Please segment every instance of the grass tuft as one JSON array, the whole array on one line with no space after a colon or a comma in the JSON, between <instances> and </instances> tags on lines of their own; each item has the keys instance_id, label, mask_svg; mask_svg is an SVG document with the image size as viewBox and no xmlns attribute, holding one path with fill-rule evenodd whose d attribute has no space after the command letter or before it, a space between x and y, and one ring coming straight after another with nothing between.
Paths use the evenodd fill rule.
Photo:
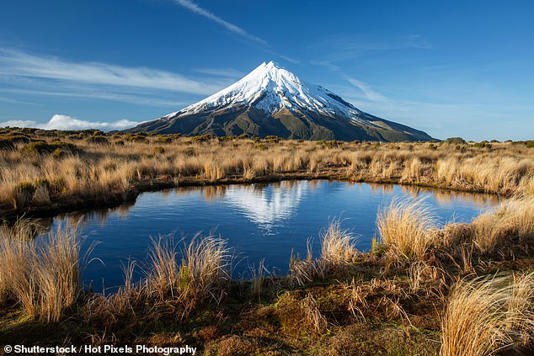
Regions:
<instances>
[{"instance_id":1,"label":"grass tuft","mask_svg":"<svg viewBox=\"0 0 534 356\"><path fill-rule=\"evenodd\" d=\"M508 278L483 279L479 278L469 281L462 280L456 284L452 291L442 324L442 355L492 355L504 350L519 346L524 346L534 334L534 273L514 277L512 281Z\"/></svg>"},{"instance_id":2,"label":"grass tuft","mask_svg":"<svg viewBox=\"0 0 534 356\"><path fill-rule=\"evenodd\" d=\"M503 252L508 247L518 244L523 245L534 239L534 201L534 197L524 197L526 198L514 199L503 202L496 211L490 211L483 214L476 218L473 223L475 233L474 238L474 244L482 254L491 254L497 252Z\"/></svg>"},{"instance_id":3,"label":"grass tuft","mask_svg":"<svg viewBox=\"0 0 534 356\"><path fill-rule=\"evenodd\" d=\"M3 228L0 232L0 292L0 302L5 303L12 301L20 305L27 315L45 322L56 322L60 320L65 310L74 304L80 292L79 257L80 246L74 229L61 226L42 241L34 241L34 231L31 224L20 220L10 229Z\"/></svg>"},{"instance_id":4,"label":"grass tuft","mask_svg":"<svg viewBox=\"0 0 534 356\"><path fill-rule=\"evenodd\" d=\"M212 236L204 237L196 235L189 244L184 244L181 253L182 258L179 264L177 260L177 247L172 238L165 238L161 237L153 242L152 248L149 254L151 264L146 283L149 295L156 295L161 301L176 300L184 306L184 315L190 312L200 303L210 298L219 303L224 293L224 283L231 279L231 260L229 250L226 246L226 241Z\"/></svg>"},{"instance_id":5,"label":"grass tuft","mask_svg":"<svg viewBox=\"0 0 534 356\"><path fill-rule=\"evenodd\" d=\"M301 286L313 281L323 279L329 275L334 275L337 273L345 271L350 264L358 256L358 252L354 245L355 238L349 231L341 229L339 221L335 220L329 226L321 235L321 256L314 260L313 255L311 241L308 239L307 248L307 257L302 260L298 257L291 256L290 261L289 275L290 280Z\"/></svg>"},{"instance_id":6,"label":"grass tuft","mask_svg":"<svg viewBox=\"0 0 534 356\"><path fill-rule=\"evenodd\" d=\"M408 202L394 201L386 208L379 212L377 219L377 226L381 241L385 246L390 248L400 257L411 259L420 259L424 256L434 239L434 235L432 232L436 226L435 221L430 212L423 204L421 200L413 202Z\"/></svg>"}]
</instances>

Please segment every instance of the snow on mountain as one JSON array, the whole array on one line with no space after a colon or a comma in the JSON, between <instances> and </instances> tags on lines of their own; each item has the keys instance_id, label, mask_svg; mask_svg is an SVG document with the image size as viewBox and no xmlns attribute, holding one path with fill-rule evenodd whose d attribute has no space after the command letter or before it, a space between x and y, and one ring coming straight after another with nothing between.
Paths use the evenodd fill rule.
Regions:
<instances>
[{"instance_id":1,"label":"snow on mountain","mask_svg":"<svg viewBox=\"0 0 534 356\"><path fill-rule=\"evenodd\" d=\"M271 60L267 63L263 63L247 75L235 83L208 97L179 111L165 116L167 118L188 114L192 114L207 110L233 105L252 105L256 108L269 112L276 112L283 108L315 111L328 116L339 114L356 119L363 113L349 103L339 101L339 97L322 87L313 85L307 86L295 75Z\"/></svg>"}]
</instances>

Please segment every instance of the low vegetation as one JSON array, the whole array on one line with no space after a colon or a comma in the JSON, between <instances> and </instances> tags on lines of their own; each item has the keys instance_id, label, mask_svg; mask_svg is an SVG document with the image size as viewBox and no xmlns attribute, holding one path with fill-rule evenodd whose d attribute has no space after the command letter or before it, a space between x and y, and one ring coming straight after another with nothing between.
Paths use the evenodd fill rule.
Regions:
<instances>
[{"instance_id":1,"label":"low vegetation","mask_svg":"<svg viewBox=\"0 0 534 356\"><path fill-rule=\"evenodd\" d=\"M392 252L407 259L422 259L427 252L433 241L435 236L432 232L436 225L430 212L424 206L420 200L413 203L394 201L378 215L377 223L378 231L382 243L389 247Z\"/></svg>"},{"instance_id":2,"label":"low vegetation","mask_svg":"<svg viewBox=\"0 0 534 356\"><path fill-rule=\"evenodd\" d=\"M10 301L16 303L21 306L27 316L47 323L59 321L63 315L64 311L76 302L80 291L79 268L79 243L74 232L69 229L60 227L55 233L48 236L43 244L39 244L33 239L35 232L31 223L19 219L11 229L3 228L0 239L0 302L4 305Z\"/></svg>"},{"instance_id":3,"label":"low vegetation","mask_svg":"<svg viewBox=\"0 0 534 356\"><path fill-rule=\"evenodd\" d=\"M223 238L197 236L186 244L165 235L154 239L145 261L131 261L124 269L124 284L114 293L101 294L81 285L80 276L87 258L82 257L75 227L64 226L41 240L39 225L27 216L4 224L0 232L0 342L7 344L100 344L194 345L205 355L292 354L333 355L374 354L469 355L526 354L534 352L534 164L528 143L492 142L482 148L455 138L443 143L324 143L269 139L126 135L88 131L66 132L10 130L3 135L22 135L33 141L13 143L13 147L0 152L2 205L6 212L33 214L51 207L66 209L74 202L98 205L121 201L134 192L166 186L227 183L239 181L325 177L434 186L496 193L506 197L498 207L481 215L468 224L438 224L422 200L411 204L397 201L377 212L376 235L371 252L355 250L355 232L343 230L341 221L333 221L319 236L318 255L313 256L311 239L307 256L291 256L287 277L268 272L262 264L253 269L253 280L232 279L232 256ZM71 143L76 147L59 158L49 153L23 154L24 147L38 141ZM110 143L90 138L104 136Z\"/></svg>"},{"instance_id":4,"label":"low vegetation","mask_svg":"<svg viewBox=\"0 0 534 356\"><path fill-rule=\"evenodd\" d=\"M292 257L288 276L275 276L260 265L253 280L231 280L231 254L222 238L196 236L187 244L167 236L154 239L145 264L140 266L133 261L125 267L125 283L114 293L103 295L80 287L79 243L74 230L60 229L38 245L33 238L39 232L37 225L26 219L2 228L0 290L3 313L0 319L0 337L9 342L52 344L70 340L95 344L132 342L154 344L188 343L200 347L205 354L295 353L316 354L398 354L489 355L514 352L518 354L531 352L534 346L534 263L531 258L534 247L534 229L531 223L532 199L526 196L512 198L468 224L450 224L438 226L421 201L411 204L396 202L377 213L378 241L371 252L356 251L353 233L342 229L339 221L335 221L319 235L320 253L314 258L311 247L306 258ZM505 238L490 238L492 249L481 248L481 221L492 221L485 231L506 231ZM141 271L144 277L133 281L134 269Z\"/></svg>"},{"instance_id":5,"label":"low vegetation","mask_svg":"<svg viewBox=\"0 0 534 356\"><path fill-rule=\"evenodd\" d=\"M513 348L519 349L526 343L531 342L534 335L534 273L497 278L477 278L467 281L463 280L458 282L452 290L443 320L442 348L441 352L443 356L454 355L490 355Z\"/></svg>"},{"instance_id":6,"label":"low vegetation","mask_svg":"<svg viewBox=\"0 0 534 356\"><path fill-rule=\"evenodd\" d=\"M279 138L217 137L208 136L184 137L176 135L122 134L88 130L71 132L0 128L0 137L7 142L0 141L0 193L0 212L4 215L55 213L78 208L113 205L136 197L139 192L151 189L189 185L202 185L298 179L328 178L358 181L407 184L500 194L506 196L534 189L531 178L534 174L534 149L529 141L475 144L455 138L441 142L425 143L395 143L285 140Z\"/></svg>"}]
</instances>

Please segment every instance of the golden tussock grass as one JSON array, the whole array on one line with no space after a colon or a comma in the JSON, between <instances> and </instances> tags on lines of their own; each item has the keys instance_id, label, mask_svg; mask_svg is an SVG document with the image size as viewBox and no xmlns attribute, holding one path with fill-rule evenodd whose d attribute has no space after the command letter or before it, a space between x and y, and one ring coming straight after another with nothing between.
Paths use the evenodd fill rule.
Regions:
<instances>
[{"instance_id":1,"label":"golden tussock grass","mask_svg":"<svg viewBox=\"0 0 534 356\"><path fill-rule=\"evenodd\" d=\"M490 254L495 252L499 252L498 250L514 244L523 244L534 239L534 196L528 196L526 197L508 200L501 203L496 210L484 213L473 221L474 233L474 244L479 251L484 254Z\"/></svg>"},{"instance_id":2,"label":"golden tussock grass","mask_svg":"<svg viewBox=\"0 0 534 356\"><path fill-rule=\"evenodd\" d=\"M313 256L311 240L308 241L306 258L301 260L298 256L296 257L292 256L290 260L289 276L292 281L299 285L303 285L309 282L319 279L323 279L338 272L342 272L356 259L359 254L355 246L355 238L349 231L341 229L340 225L340 221L336 220L331 222L327 229L322 233L320 238L321 246L320 256L314 260Z\"/></svg>"},{"instance_id":3,"label":"golden tussock grass","mask_svg":"<svg viewBox=\"0 0 534 356\"><path fill-rule=\"evenodd\" d=\"M16 143L13 150L0 150L0 209L24 211L38 207L45 209L51 201L65 204L75 199L98 200L103 204L148 185L163 184L178 186L183 182L200 184L233 181L245 182L260 179L288 179L293 177L312 178L319 176L373 182L388 182L425 185L461 190L497 193L508 196L518 192L532 192L534 185L534 149L522 144L498 143L482 147L471 144L454 145L449 143L438 143L430 146L426 143L342 143L327 145L315 141L207 138L200 140L190 137L170 137L159 135L104 134L112 144L104 146L85 139L93 134L87 132L68 136L60 131L50 135L44 131L25 132L25 136L51 143L60 140L75 145L76 149L70 150L59 156L46 153L27 154L27 143Z\"/></svg>"},{"instance_id":4,"label":"golden tussock grass","mask_svg":"<svg viewBox=\"0 0 534 356\"><path fill-rule=\"evenodd\" d=\"M412 202L394 201L386 208L379 212L377 219L377 227L381 242L399 255L409 259L421 259L425 254L433 242L435 237L433 230L437 229L434 220L428 208L424 206L422 200Z\"/></svg>"},{"instance_id":5,"label":"golden tussock grass","mask_svg":"<svg viewBox=\"0 0 534 356\"><path fill-rule=\"evenodd\" d=\"M205 237L197 235L188 244L184 243L181 250L172 236L161 236L153 241L148 253L149 258L148 265L143 266L144 278L134 283L133 279L136 262L131 260L123 267L124 283L117 291L107 296L100 294L90 294L82 306L80 312L86 320L93 322L97 321L105 326L110 326L122 320L138 321L137 314L150 315L154 320L169 313L175 319L183 320L199 307L203 303L211 302L220 303L225 294L225 285L231 281L231 256L224 240L210 236Z\"/></svg>"},{"instance_id":6,"label":"golden tussock grass","mask_svg":"<svg viewBox=\"0 0 534 356\"><path fill-rule=\"evenodd\" d=\"M347 230L340 229L340 221L332 221L321 237L321 258L329 264L333 266L340 266L351 263L357 257L358 253L355 247L355 237Z\"/></svg>"},{"instance_id":7,"label":"golden tussock grass","mask_svg":"<svg viewBox=\"0 0 534 356\"><path fill-rule=\"evenodd\" d=\"M19 304L28 316L47 322L56 322L62 317L64 310L74 304L80 291L79 260L80 247L75 231L65 227L59 227L55 233L49 235L46 240L37 242L33 240L34 235L31 226L20 219L12 229L3 228L0 239L0 299L5 303L11 300Z\"/></svg>"},{"instance_id":8,"label":"golden tussock grass","mask_svg":"<svg viewBox=\"0 0 534 356\"><path fill-rule=\"evenodd\" d=\"M523 275L515 275L512 280L508 278L476 279L469 281L463 280L458 282L451 293L443 320L442 331L442 347L441 352L443 356L456 355L493 355L500 351L529 342L534 334L534 273Z\"/></svg>"},{"instance_id":9,"label":"golden tussock grass","mask_svg":"<svg viewBox=\"0 0 534 356\"><path fill-rule=\"evenodd\" d=\"M181 251L181 262L177 259L178 254L177 247L171 237L155 239L149 254L151 263L145 283L148 295L156 295L162 301L169 299L176 299L185 306L186 311L192 310L197 304L210 298L219 303L223 295L223 284L231 279L231 257L225 240L211 236L205 237L197 235L189 243L184 245Z\"/></svg>"}]
</instances>

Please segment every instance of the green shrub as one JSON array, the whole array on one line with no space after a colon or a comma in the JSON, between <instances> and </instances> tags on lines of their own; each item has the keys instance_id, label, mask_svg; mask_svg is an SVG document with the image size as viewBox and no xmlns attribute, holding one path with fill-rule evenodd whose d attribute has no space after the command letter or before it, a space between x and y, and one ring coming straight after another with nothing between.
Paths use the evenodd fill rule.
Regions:
<instances>
[{"instance_id":1,"label":"green shrub","mask_svg":"<svg viewBox=\"0 0 534 356\"><path fill-rule=\"evenodd\" d=\"M173 140L173 138L168 136L162 136L157 138L153 141L156 143L164 144L168 144L172 142Z\"/></svg>"},{"instance_id":2,"label":"green shrub","mask_svg":"<svg viewBox=\"0 0 534 356\"><path fill-rule=\"evenodd\" d=\"M68 139L73 140L80 140L84 138L84 135L79 133L78 134L74 134L67 136Z\"/></svg>"},{"instance_id":3,"label":"green shrub","mask_svg":"<svg viewBox=\"0 0 534 356\"><path fill-rule=\"evenodd\" d=\"M66 155L65 151L64 151L60 148L56 148L51 154L52 157L56 159L58 159L62 158Z\"/></svg>"},{"instance_id":4,"label":"green shrub","mask_svg":"<svg viewBox=\"0 0 534 356\"><path fill-rule=\"evenodd\" d=\"M193 141L198 142L205 142L211 139L212 137L212 135L206 134L198 136L193 136L192 139Z\"/></svg>"},{"instance_id":5,"label":"green shrub","mask_svg":"<svg viewBox=\"0 0 534 356\"><path fill-rule=\"evenodd\" d=\"M69 143L59 141L57 142L48 143L46 142L33 142L26 145L24 147L22 150L23 153L28 154L50 154L56 150L56 149L60 149L64 152L73 154L79 152L79 150L75 144Z\"/></svg>"},{"instance_id":6,"label":"green shrub","mask_svg":"<svg viewBox=\"0 0 534 356\"><path fill-rule=\"evenodd\" d=\"M21 209L27 206L31 203L36 187L32 183L28 182L23 182L18 184L13 188L12 193L12 203L14 209Z\"/></svg>"},{"instance_id":7,"label":"green shrub","mask_svg":"<svg viewBox=\"0 0 534 356\"><path fill-rule=\"evenodd\" d=\"M319 144L327 148L334 148L342 146L344 143L343 141L331 140L322 140L317 142L319 143Z\"/></svg>"},{"instance_id":8,"label":"green shrub","mask_svg":"<svg viewBox=\"0 0 534 356\"><path fill-rule=\"evenodd\" d=\"M8 139L0 138L0 150L4 150L6 151L15 149L14 143L10 140Z\"/></svg>"},{"instance_id":9,"label":"green shrub","mask_svg":"<svg viewBox=\"0 0 534 356\"><path fill-rule=\"evenodd\" d=\"M137 133L133 134L129 133L124 136L124 138L126 141L142 143L148 143L148 141L146 139L146 134L142 133Z\"/></svg>"},{"instance_id":10,"label":"green shrub","mask_svg":"<svg viewBox=\"0 0 534 356\"><path fill-rule=\"evenodd\" d=\"M445 140L445 142L452 144L465 144L467 143L463 138L459 137L450 137Z\"/></svg>"},{"instance_id":11,"label":"green shrub","mask_svg":"<svg viewBox=\"0 0 534 356\"><path fill-rule=\"evenodd\" d=\"M474 145L475 147L480 148L490 148L493 146L487 141L481 141L483 142L475 143Z\"/></svg>"},{"instance_id":12,"label":"green shrub","mask_svg":"<svg viewBox=\"0 0 534 356\"><path fill-rule=\"evenodd\" d=\"M265 137L264 140L268 142L278 143L280 141L280 137L273 135L269 135Z\"/></svg>"},{"instance_id":13,"label":"green shrub","mask_svg":"<svg viewBox=\"0 0 534 356\"><path fill-rule=\"evenodd\" d=\"M153 153L156 154L162 154L166 151L165 150L164 148L160 146L157 146L153 148Z\"/></svg>"},{"instance_id":14,"label":"green shrub","mask_svg":"<svg viewBox=\"0 0 534 356\"><path fill-rule=\"evenodd\" d=\"M87 142L95 144L104 145L109 145L110 143L106 136L99 135L97 136L92 136L87 138Z\"/></svg>"},{"instance_id":15,"label":"green shrub","mask_svg":"<svg viewBox=\"0 0 534 356\"><path fill-rule=\"evenodd\" d=\"M137 137L133 137L129 140L132 142L139 143L143 143L147 144L150 142L143 136L135 136Z\"/></svg>"},{"instance_id":16,"label":"green shrub","mask_svg":"<svg viewBox=\"0 0 534 356\"><path fill-rule=\"evenodd\" d=\"M0 150L12 150L14 149L16 144L21 143L28 143L32 141L29 137L26 136L21 134L15 133L16 134L6 135L1 135L0 138Z\"/></svg>"},{"instance_id":17,"label":"green shrub","mask_svg":"<svg viewBox=\"0 0 534 356\"><path fill-rule=\"evenodd\" d=\"M253 147L256 149L261 150L267 150L268 148L268 146L264 144L257 144Z\"/></svg>"}]
</instances>

